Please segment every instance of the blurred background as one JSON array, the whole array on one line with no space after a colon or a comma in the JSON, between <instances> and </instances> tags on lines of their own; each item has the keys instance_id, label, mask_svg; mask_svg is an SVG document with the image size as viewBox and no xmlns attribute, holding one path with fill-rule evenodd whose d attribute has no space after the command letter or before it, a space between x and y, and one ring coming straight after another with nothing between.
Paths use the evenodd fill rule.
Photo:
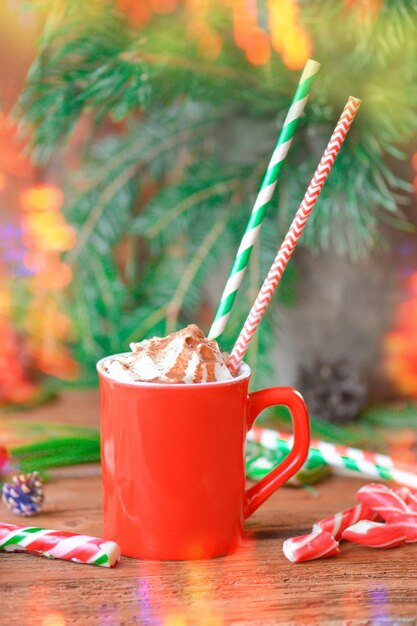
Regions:
<instances>
[{"instance_id":1,"label":"blurred background","mask_svg":"<svg viewBox=\"0 0 417 626\"><path fill-rule=\"evenodd\" d=\"M29 408L66 388L96 385L95 362L104 355L127 350L130 341L167 333L194 321L207 332L280 129L307 58L318 60L322 66L270 207L222 343L223 350L231 348L302 197L349 94L363 99L363 104L295 254L248 353L255 387L279 384L297 385L305 395L319 433L346 426L356 433L377 424L402 430L395 443L408 451L415 439L417 384L417 0L0 0L0 341L0 406Z\"/></svg>"}]
</instances>

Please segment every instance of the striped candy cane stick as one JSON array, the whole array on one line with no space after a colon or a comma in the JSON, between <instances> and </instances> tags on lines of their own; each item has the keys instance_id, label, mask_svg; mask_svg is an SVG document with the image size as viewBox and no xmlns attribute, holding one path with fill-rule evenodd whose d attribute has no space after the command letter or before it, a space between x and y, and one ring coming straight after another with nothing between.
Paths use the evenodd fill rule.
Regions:
<instances>
[{"instance_id":1,"label":"striped candy cane stick","mask_svg":"<svg viewBox=\"0 0 417 626\"><path fill-rule=\"evenodd\" d=\"M366 462L387 469L395 469L406 472L417 474L417 464L405 463L397 462L390 456L347 446L340 444L335 444L314 439L310 440L310 447L321 452L323 456L329 459L329 463L334 458L341 456L352 461L352 467L346 465L347 469L355 469L354 464L357 460L364 468ZM278 431L267 429L263 429L268 431L268 438L278 437L279 440L285 440L289 443L292 442L292 435ZM408 491L407 497L410 495Z\"/></svg>"},{"instance_id":2,"label":"striped candy cane stick","mask_svg":"<svg viewBox=\"0 0 417 626\"><path fill-rule=\"evenodd\" d=\"M224 331L233 303L247 267L250 255L257 237L269 203L271 199L285 159L290 147L309 96L316 75L321 64L309 59L306 64L272 156L263 180L243 237L235 258L229 277L224 290L209 333L209 339L219 339Z\"/></svg>"},{"instance_id":3,"label":"striped candy cane stick","mask_svg":"<svg viewBox=\"0 0 417 626\"><path fill-rule=\"evenodd\" d=\"M407 495L406 502L411 510L417 512L417 493L413 492L409 492ZM416 474L417 472L417 467L416 469Z\"/></svg>"},{"instance_id":4,"label":"striped candy cane stick","mask_svg":"<svg viewBox=\"0 0 417 626\"><path fill-rule=\"evenodd\" d=\"M389 456L313 439L310 443L309 457L323 461L333 468L352 471L363 477L386 480L417 489L417 465L397 463ZM286 444L289 453L293 439L291 435L278 431L255 427L248 432L248 437L269 449L278 449L282 452Z\"/></svg>"},{"instance_id":5,"label":"striped candy cane stick","mask_svg":"<svg viewBox=\"0 0 417 626\"><path fill-rule=\"evenodd\" d=\"M417 464L403 464L395 461L390 456L345 446L338 444L334 444L317 440L311 440L310 444L311 448L317 451L328 464L338 468L360 473L365 477L382 479L392 481L413 488L417 488Z\"/></svg>"},{"instance_id":6,"label":"striped candy cane stick","mask_svg":"<svg viewBox=\"0 0 417 626\"><path fill-rule=\"evenodd\" d=\"M399 527L406 537L406 543L417 543L417 520L415 514L406 514L393 523L398 529Z\"/></svg>"},{"instance_id":7,"label":"striped candy cane stick","mask_svg":"<svg viewBox=\"0 0 417 626\"><path fill-rule=\"evenodd\" d=\"M89 564L107 567L113 567L120 559L120 548L116 543L99 538L63 531L47 530L35 527L0 523L0 549L8 552L21 551L51 558L75 561L79 563Z\"/></svg>"},{"instance_id":8,"label":"striped candy cane stick","mask_svg":"<svg viewBox=\"0 0 417 626\"><path fill-rule=\"evenodd\" d=\"M405 543L407 538L407 533L404 527L397 524L384 524L367 520L361 520L345 530L342 534L343 539L369 547L387 549L397 547Z\"/></svg>"},{"instance_id":9,"label":"striped candy cane stick","mask_svg":"<svg viewBox=\"0 0 417 626\"><path fill-rule=\"evenodd\" d=\"M358 490L356 497L358 501L379 514L385 521L390 522L396 521L405 515L412 513L408 506L395 491L383 484L375 483L371 483ZM417 522L417 514L414 514L415 522Z\"/></svg>"},{"instance_id":10,"label":"striped candy cane stick","mask_svg":"<svg viewBox=\"0 0 417 626\"><path fill-rule=\"evenodd\" d=\"M320 530L307 535L299 536L285 540L283 544L283 552L285 556L290 562L295 563L310 560L330 557L339 554L339 544L329 532Z\"/></svg>"},{"instance_id":11,"label":"striped candy cane stick","mask_svg":"<svg viewBox=\"0 0 417 626\"><path fill-rule=\"evenodd\" d=\"M246 444L246 473L247 477L253 480L260 480L284 460L288 453L290 448L287 442L278 443L278 445L268 448L255 441L252 436L252 430L248 434ZM327 463L316 457L309 455L309 457L296 474L288 480L286 484L297 487L314 484L329 475L330 469Z\"/></svg>"},{"instance_id":12,"label":"striped candy cane stick","mask_svg":"<svg viewBox=\"0 0 417 626\"><path fill-rule=\"evenodd\" d=\"M370 508L360 502L358 505L337 513L329 517L316 522L313 526L312 531L314 532L325 531L330 533L336 540L340 539L344 530L363 519L374 521L379 517L378 513L374 512Z\"/></svg>"},{"instance_id":13,"label":"striped candy cane stick","mask_svg":"<svg viewBox=\"0 0 417 626\"><path fill-rule=\"evenodd\" d=\"M251 340L266 310L288 262L302 233L308 218L318 198L361 103L358 99L350 97L346 105L300 206L259 293L236 342L228 362L228 366L232 373L236 372L249 346Z\"/></svg>"}]
</instances>

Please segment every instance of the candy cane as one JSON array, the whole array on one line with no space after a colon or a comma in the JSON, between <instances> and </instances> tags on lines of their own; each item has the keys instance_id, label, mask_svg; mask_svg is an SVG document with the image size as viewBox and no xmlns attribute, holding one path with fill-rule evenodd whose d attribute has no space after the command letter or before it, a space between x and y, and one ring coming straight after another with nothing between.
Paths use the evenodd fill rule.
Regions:
<instances>
[{"instance_id":1,"label":"candy cane","mask_svg":"<svg viewBox=\"0 0 417 626\"><path fill-rule=\"evenodd\" d=\"M397 520L394 524L405 534L406 538L406 543L412 543L417 542L417 519L415 515L406 514Z\"/></svg>"},{"instance_id":2,"label":"candy cane","mask_svg":"<svg viewBox=\"0 0 417 626\"><path fill-rule=\"evenodd\" d=\"M359 521L364 519L371 520L375 520L380 516L365 505L361 503L360 504L319 521L313 525L313 532L319 532L320 530L329 532L336 540L340 539L344 530Z\"/></svg>"},{"instance_id":3,"label":"candy cane","mask_svg":"<svg viewBox=\"0 0 417 626\"><path fill-rule=\"evenodd\" d=\"M399 524L385 524L367 520L362 520L347 529L341 534L343 539L369 547L378 548L393 548L406 543L406 534Z\"/></svg>"},{"instance_id":4,"label":"candy cane","mask_svg":"<svg viewBox=\"0 0 417 626\"><path fill-rule=\"evenodd\" d=\"M324 531L320 531L305 535L296 537L285 540L283 544L283 553L288 560L293 563L333 556L339 554L339 544L329 532Z\"/></svg>"},{"instance_id":5,"label":"candy cane","mask_svg":"<svg viewBox=\"0 0 417 626\"><path fill-rule=\"evenodd\" d=\"M407 504L409 503L409 499L410 495L411 492L409 488L404 486L405 487L401 487L394 489L394 492Z\"/></svg>"},{"instance_id":6,"label":"candy cane","mask_svg":"<svg viewBox=\"0 0 417 626\"><path fill-rule=\"evenodd\" d=\"M410 510L406 503L402 500L400 496L391 489L381 484L371 483L359 489L356 495L358 501L367 506L374 511L380 514L383 519L388 522L395 521L404 514L409 514Z\"/></svg>"},{"instance_id":7,"label":"candy cane","mask_svg":"<svg viewBox=\"0 0 417 626\"><path fill-rule=\"evenodd\" d=\"M410 490L408 490L408 492L406 502L410 510L414 512L417 512L417 492L414 492Z\"/></svg>"},{"instance_id":8,"label":"candy cane","mask_svg":"<svg viewBox=\"0 0 417 626\"><path fill-rule=\"evenodd\" d=\"M340 468L350 470L368 478L388 480L417 489L417 464L404 464L396 463L390 456L313 439L310 442L310 456L314 456L317 461L321 461L326 463L337 471ZM250 431L248 436L252 439L271 449L276 448L278 444L282 450L286 442L289 450L293 442L292 435L279 431L259 427L255 427Z\"/></svg>"},{"instance_id":9,"label":"candy cane","mask_svg":"<svg viewBox=\"0 0 417 626\"><path fill-rule=\"evenodd\" d=\"M0 523L0 549L8 552L21 551L56 559L70 560L75 562L110 567L114 566L120 559L120 548L116 543L99 538L63 531L47 530L29 526L25 527L11 524Z\"/></svg>"}]
</instances>

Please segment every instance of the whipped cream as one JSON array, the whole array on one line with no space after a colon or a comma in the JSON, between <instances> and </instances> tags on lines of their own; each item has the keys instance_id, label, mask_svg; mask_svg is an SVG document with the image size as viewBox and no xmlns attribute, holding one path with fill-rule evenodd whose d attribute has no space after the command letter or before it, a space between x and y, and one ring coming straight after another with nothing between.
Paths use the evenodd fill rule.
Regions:
<instances>
[{"instance_id":1,"label":"whipped cream","mask_svg":"<svg viewBox=\"0 0 417 626\"><path fill-rule=\"evenodd\" d=\"M221 381L228 380L233 378L226 364L227 355L221 352L216 341L208 340L198 326L192 324L181 330L162 338L156 337L137 343L131 343L130 347L132 352L111 357L105 362L105 368L108 374L116 380L127 382L137 382L184 383L188 384Z\"/></svg>"}]
</instances>

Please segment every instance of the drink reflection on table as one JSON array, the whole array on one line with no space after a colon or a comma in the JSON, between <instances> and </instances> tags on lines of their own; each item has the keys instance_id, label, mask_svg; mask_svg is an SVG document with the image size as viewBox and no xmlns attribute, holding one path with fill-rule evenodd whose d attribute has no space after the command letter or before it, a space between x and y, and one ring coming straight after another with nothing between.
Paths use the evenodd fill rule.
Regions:
<instances>
[{"instance_id":1,"label":"drink reflection on table","mask_svg":"<svg viewBox=\"0 0 417 626\"><path fill-rule=\"evenodd\" d=\"M120 626L121 622L120 611L118 606L114 602L110 602L101 605L98 610L97 614L99 626Z\"/></svg>"},{"instance_id":2,"label":"drink reflection on table","mask_svg":"<svg viewBox=\"0 0 417 626\"><path fill-rule=\"evenodd\" d=\"M388 620L389 616L388 604L389 602L389 592L385 585L378 583L375 587L368 589L368 603L370 607L370 617L371 621Z\"/></svg>"},{"instance_id":3,"label":"drink reflection on table","mask_svg":"<svg viewBox=\"0 0 417 626\"><path fill-rule=\"evenodd\" d=\"M67 622L63 614L59 612L51 612L44 617L42 622L42 626L65 626Z\"/></svg>"},{"instance_id":4,"label":"drink reflection on table","mask_svg":"<svg viewBox=\"0 0 417 626\"><path fill-rule=\"evenodd\" d=\"M226 626L228 619L227 615L222 613L220 607L231 608L236 619L236 612L242 606L242 620L245 616L245 602L253 596L253 601L258 603L259 597L252 586L255 582L255 588L261 584L255 561L256 556L255 549L256 543L249 533L235 554L216 559L181 562L138 561L138 575L142 565L146 570L146 576L140 577L135 592L137 597L138 609L137 617L149 626ZM253 560L253 575L249 581L241 572L242 559L249 563ZM216 569L216 574L213 578L213 564Z\"/></svg>"}]
</instances>

